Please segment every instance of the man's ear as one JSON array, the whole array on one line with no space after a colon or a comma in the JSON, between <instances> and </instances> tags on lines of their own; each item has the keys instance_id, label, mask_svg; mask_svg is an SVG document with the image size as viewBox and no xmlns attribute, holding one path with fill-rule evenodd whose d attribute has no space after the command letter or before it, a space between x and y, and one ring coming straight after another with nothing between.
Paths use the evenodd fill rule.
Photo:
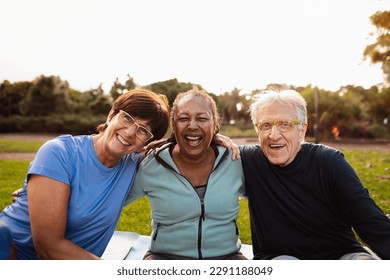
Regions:
<instances>
[{"instance_id":1,"label":"man's ear","mask_svg":"<svg viewBox=\"0 0 390 280\"><path fill-rule=\"evenodd\" d=\"M305 123L300 126L302 126L300 130L299 128L299 138L300 142L304 141L307 129L308 124L306 123Z\"/></svg>"}]
</instances>

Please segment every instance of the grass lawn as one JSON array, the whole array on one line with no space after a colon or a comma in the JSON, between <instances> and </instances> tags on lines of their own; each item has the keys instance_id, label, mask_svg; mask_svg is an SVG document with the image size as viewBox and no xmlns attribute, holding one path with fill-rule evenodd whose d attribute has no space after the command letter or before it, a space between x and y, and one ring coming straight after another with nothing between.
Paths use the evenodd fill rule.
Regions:
<instances>
[{"instance_id":1,"label":"grass lawn","mask_svg":"<svg viewBox=\"0 0 390 280\"><path fill-rule=\"evenodd\" d=\"M342 150L346 158L352 165L372 196L385 213L390 213L390 151L366 150ZM29 161L6 160L0 160L0 211L11 202L11 192L21 187L28 167ZM133 231L145 235L149 235L151 231L150 220L150 209L148 200L144 198L124 208L117 229L125 231ZM251 244L249 221L249 215L247 205L247 200L240 200L241 209L239 214L238 223L241 241L247 244ZM5 139L0 139L0 153L6 151L30 151L35 152L43 142L37 141L32 141L33 143L26 141L15 141L5 142Z\"/></svg>"},{"instance_id":2,"label":"grass lawn","mask_svg":"<svg viewBox=\"0 0 390 280\"><path fill-rule=\"evenodd\" d=\"M0 153L3 152L10 152L8 153L15 152L36 152L39 148L44 142L45 141L28 141L9 139L0 139Z\"/></svg>"}]
</instances>

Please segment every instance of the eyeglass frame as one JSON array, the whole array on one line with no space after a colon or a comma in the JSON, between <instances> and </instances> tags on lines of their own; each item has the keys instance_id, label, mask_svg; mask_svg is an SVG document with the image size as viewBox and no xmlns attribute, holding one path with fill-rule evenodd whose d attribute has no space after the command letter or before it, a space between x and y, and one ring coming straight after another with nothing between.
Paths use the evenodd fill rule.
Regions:
<instances>
[{"instance_id":1,"label":"eyeglass frame","mask_svg":"<svg viewBox=\"0 0 390 280\"><path fill-rule=\"evenodd\" d=\"M260 122L256 123L255 126L256 127L258 132L263 134L266 133L271 132L273 127L274 127L275 125L279 132L283 133L284 132L288 132L292 130L294 126L295 125L300 124L302 123L298 120L273 120L275 121L270 121ZM284 122L291 122L291 126L286 130L282 129L282 131L278 126ZM268 124L266 123L271 124L271 127L269 129L262 131L259 127L260 124Z\"/></svg>"},{"instance_id":2,"label":"eyeglass frame","mask_svg":"<svg viewBox=\"0 0 390 280\"><path fill-rule=\"evenodd\" d=\"M127 128L134 125L137 127L135 132L135 136L140 140L144 142L146 142L150 140L154 137L153 133L148 129L142 125L139 125L135 120L130 114L123 110L119 110L119 113L122 114L129 119L129 120L122 120L120 114L118 117L120 123ZM145 130L146 133L151 136L149 138L145 140L139 137L138 133L139 135L140 128ZM130 124L130 121L129 121L130 120L134 123ZM124 123L124 121L128 122L129 123Z\"/></svg>"}]
</instances>

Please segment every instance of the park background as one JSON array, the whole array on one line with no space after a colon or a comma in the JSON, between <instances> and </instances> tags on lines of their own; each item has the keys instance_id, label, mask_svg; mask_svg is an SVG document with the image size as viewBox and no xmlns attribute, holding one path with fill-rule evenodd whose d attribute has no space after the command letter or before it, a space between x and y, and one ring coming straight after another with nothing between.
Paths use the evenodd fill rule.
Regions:
<instances>
[{"instance_id":1,"label":"park background","mask_svg":"<svg viewBox=\"0 0 390 280\"><path fill-rule=\"evenodd\" d=\"M308 136L317 142L343 138L388 139L390 134L390 0L242 0L196 0L148 0L142 1L130 0L96 1L56 0L0 0L0 10L4 11L0 21L0 133L20 132L85 134L94 132L97 124L104 122L109 108L118 96L134 88L141 87L166 95L171 104L178 92L189 90L195 85L208 91L215 99L221 116L222 132L230 136L255 136L248 114L248 107L253 95L265 89L291 88L300 92L308 103L309 121Z\"/></svg>"},{"instance_id":2,"label":"park background","mask_svg":"<svg viewBox=\"0 0 390 280\"><path fill-rule=\"evenodd\" d=\"M374 10L364 18L361 13L364 2L390 4L387 0L325 1L271 1L273 10L251 10L253 3L264 3L268 1L204 1L186 6L187 1L142 1L153 6L129 10L125 17L120 7L123 1L114 1L119 18L114 23L123 25L129 22L125 33L112 35L97 42L96 35L107 34L104 26L110 22L104 16L94 24L89 21L89 13L102 12L104 1L81 1L78 7L75 1L58 1L56 6L49 1L1 0L0 6L5 13L0 19L2 39L0 46L0 153L0 210L11 202L10 192L21 187L30 159L17 157L27 153L31 158L47 138L65 133L76 134L93 134L97 125L105 122L108 111L118 96L134 88L145 88L166 95L171 104L178 92L189 90L194 86L205 89L216 101L221 118L221 132L243 143L255 144L256 135L248 113L248 107L253 96L263 90L295 89L302 94L308 104L309 126L306 140L333 145L342 150L378 204L386 213L390 213L390 91L390 9ZM118 226L119 230L135 231L144 234L150 234L150 212L147 200L143 199L125 208ZM348 60L346 51L360 54L360 63L372 66L360 79L372 76L380 69L382 78L371 84L356 82L342 84L342 77L350 75L343 63ZM372 39L364 46L344 50L349 37L359 31L359 27L348 24L352 14L370 22L373 30L362 35ZM244 22L252 25L246 27L258 32L256 41L243 43L241 33L247 29L236 28L237 18L244 9L250 13ZM251 244L246 199L241 204L239 223L241 240ZM95 75L95 79L103 79L94 86L82 91L79 80L87 79L93 71L85 67L86 62L89 67L113 71L111 75ZM290 14L306 19L297 27L310 31L308 36L295 36L290 24ZM169 7L168 15L174 18L180 13L179 22L170 21L171 32L159 28L160 21L165 20L161 9ZM220 85L212 87L207 79L203 82L191 82L191 69L196 66L203 72L203 78L192 78L198 81L207 78L220 81ZM69 25L84 30L82 34L94 44L86 50L79 32L76 37L65 28ZM125 51L143 58L141 65L125 57L113 59L112 53ZM244 88L239 81L240 71L258 81ZM335 42L328 42L320 36L329 37L335 21L342 32L337 34ZM165 54L166 45L182 51L178 58ZM138 31L151 20L156 31L148 28L142 37ZM230 36L223 46L214 47L221 35ZM209 41L203 39L202 33L208 30L214 31L214 36ZM102 46L109 50L89 57L89 53ZM336 81L338 85L328 88L320 80ZM269 24L255 25L265 16L273 20ZM152 72L156 67L162 74L154 82ZM264 57L271 57L272 66L263 67ZM56 52L66 44L70 50L64 55ZM72 21L84 18L88 25L79 25ZM254 49L261 57L244 55ZM88 59L74 59L73 54L81 54ZM297 75L304 78L293 82L289 77ZM290 53L291 49L304 49L303 53ZM287 3L295 3L293 10L286 9ZM225 7L236 8L236 11L223 12ZM229 73L214 67L215 61ZM74 68L63 72L62 68L69 64ZM281 76L276 79L270 77L269 71ZM224 81L229 89L219 90ZM261 30L268 29L268 36L261 35ZM305 76L310 76L310 83L303 83ZM25 69L37 67L26 75ZM325 25L319 28L318 21L324 21ZM142 48L131 51L135 45ZM134 26L133 17L139 21ZM120 65L114 72L113 65ZM159 78L171 75L167 80ZM163 64L159 60L160 56L164 58ZM29 80L21 78L35 76ZM150 18L158 15L158 20ZM52 33L43 33L47 29ZM138 1L127 1L133 4ZM196 9L199 5L203 10Z\"/></svg>"}]
</instances>

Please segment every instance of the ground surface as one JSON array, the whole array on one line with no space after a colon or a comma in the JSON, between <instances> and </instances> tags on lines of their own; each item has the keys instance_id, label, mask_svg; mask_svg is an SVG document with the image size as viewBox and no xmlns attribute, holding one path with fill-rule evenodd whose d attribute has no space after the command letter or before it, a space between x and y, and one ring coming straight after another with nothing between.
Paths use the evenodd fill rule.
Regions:
<instances>
[{"instance_id":1,"label":"ground surface","mask_svg":"<svg viewBox=\"0 0 390 280\"><path fill-rule=\"evenodd\" d=\"M322 144L325 144L331 146L338 149L342 149L344 148L361 150L364 149L377 150L381 150L390 151L390 141L359 140L340 139L339 141L326 142ZM55 137L57 135L31 135L9 134L0 134L0 138L12 139L17 140L25 140L46 141L50 139ZM0 160L32 160L36 153L0 153ZM257 144L257 138L232 138L235 143L239 145L246 144Z\"/></svg>"}]
</instances>

